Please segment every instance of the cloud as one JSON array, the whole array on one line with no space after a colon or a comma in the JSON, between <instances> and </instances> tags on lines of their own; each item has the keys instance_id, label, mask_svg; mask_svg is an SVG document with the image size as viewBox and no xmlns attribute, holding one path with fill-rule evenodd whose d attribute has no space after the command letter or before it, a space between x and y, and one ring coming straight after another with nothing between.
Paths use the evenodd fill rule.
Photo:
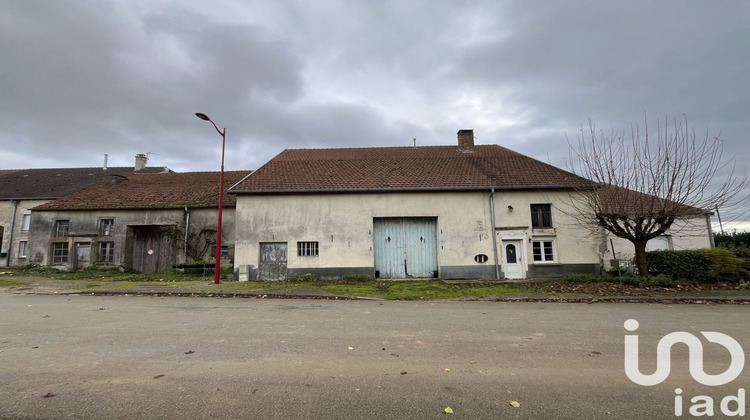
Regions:
<instances>
[{"instance_id":1,"label":"cloud","mask_svg":"<svg viewBox=\"0 0 750 420\"><path fill-rule=\"evenodd\" d=\"M745 139L750 129L750 84L744 82L750 72L750 4L740 0L719 2L651 1L605 2L589 0L553 1L354 1L278 2L266 0L111 0L96 2L74 0L63 2L8 2L0 11L0 48L2 52L0 118L1 167L98 166L107 152L112 165L130 165L136 153L152 152L149 165L167 165L178 171L218 169L220 139L209 124L195 119L194 112L205 112L227 133L227 169L255 169L285 148L410 145L415 137L419 144L453 144L457 129L474 128L479 143L499 144L561 167L568 153L565 135L574 135L591 118L602 130L627 130L633 122L686 115L700 135L721 133L728 156L734 156L742 167L750 158Z\"/></svg>"}]
</instances>

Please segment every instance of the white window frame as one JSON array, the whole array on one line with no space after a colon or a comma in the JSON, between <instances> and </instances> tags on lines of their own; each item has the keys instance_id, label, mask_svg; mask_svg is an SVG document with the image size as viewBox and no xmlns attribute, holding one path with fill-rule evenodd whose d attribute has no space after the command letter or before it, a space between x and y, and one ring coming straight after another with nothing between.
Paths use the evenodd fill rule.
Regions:
<instances>
[{"instance_id":1,"label":"white window frame","mask_svg":"<svg viewBox=\"0 0 750 420\"><path fill-rule=\"evenodd\" d=\"M28 246L28 241L26 240L20 240L18 244L18 258L27 258Z\"/></svg>"},{"instance_id":2,"label":"white window frame","mask_svg":"<svg viewBox=\"0 0 750 420\"><path fill-rule=\"evenodd\" d=\"M22 217L22 224L21 231L25 231L23 232L29 231L30 227L30 223L31 213L24 213Z\"/></svg>"},{"instance_id":3,"label":"white window frame","mask_svg":"<svg viewBox=\"0 0 750 420\"><path fill-rule=\"evenodd\" d=\"M558 253L556 247L556 238L532 238L531 245L531 259L534 264L556 264L558 261ZM541 245L539 247L540 251L541 260L537 260L534 247L537 243ZM552 254L552 259L546 260L547 254L545 243L550 243L550 251Z\"/></svg>"}]
</instances>

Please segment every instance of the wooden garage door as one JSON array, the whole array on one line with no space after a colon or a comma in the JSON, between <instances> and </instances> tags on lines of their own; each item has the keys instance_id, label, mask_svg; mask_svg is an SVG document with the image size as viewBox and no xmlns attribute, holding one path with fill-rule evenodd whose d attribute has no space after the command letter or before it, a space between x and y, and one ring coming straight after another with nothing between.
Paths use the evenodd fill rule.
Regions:
<instances>
[{"instance_id":1,"label":"wooden garage door","mask_svg":"<svg viewBox=\"0 0 750 420\"><path fill-rule=\"evenodd\" d=\"M437 247L436 218L376 218L373 222L373 235L376 273L379 278L436 278L438 273L437 256Z\"/></svg>"}]
</instances>

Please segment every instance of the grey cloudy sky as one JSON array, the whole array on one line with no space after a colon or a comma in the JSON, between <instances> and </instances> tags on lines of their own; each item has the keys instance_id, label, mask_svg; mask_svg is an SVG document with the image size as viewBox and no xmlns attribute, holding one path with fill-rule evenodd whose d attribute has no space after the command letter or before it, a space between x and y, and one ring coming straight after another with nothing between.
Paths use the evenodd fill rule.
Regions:
<instances>
[{"instance_id":1,"label":"grey cloudy sky","mask_svg":"<svg viewBox=\"0 0 750 420\"><path fill-rule=\"evenodd\" d=\"M136 153L151 152L149 166L168 166L176 171L219 170L221 140L209 123L198 120L193 113L202 111L227 130L226 170L255 169L286 148L347 147L411 145L414 137L420 145L455 144L458 128L474 128L478 143L499 144L563 168L569 151L565 133L574 136L590 117L599 128L629 130L630 123L685 114L700 136L721 134L727 156L734 156L742 167L750 160L747 137L750 127L750 2L742 0L708 1L684 0L451 1L111 0L7 0L0 7L0 168L100 166L107 152L110 166L130 166ZM727 218L748 219L741 210Z\"/></svg>"}]
</instances>

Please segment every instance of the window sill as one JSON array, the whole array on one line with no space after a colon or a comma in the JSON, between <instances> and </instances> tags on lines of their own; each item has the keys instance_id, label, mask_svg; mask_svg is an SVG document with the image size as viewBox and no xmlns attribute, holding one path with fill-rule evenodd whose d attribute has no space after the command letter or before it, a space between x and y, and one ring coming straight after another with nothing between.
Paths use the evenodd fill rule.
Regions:
<instances>
[{"instance_id":1,"label":"window sill","mask_svg":"<svg viewBox=\"0 0 750 420\"><path fill-rule=\"evenodd\" d=\"M532 265L537 266L562 266L562 264L558 262L540 262L536 261L532 263Z\"/></svg>"}]
</instances>

